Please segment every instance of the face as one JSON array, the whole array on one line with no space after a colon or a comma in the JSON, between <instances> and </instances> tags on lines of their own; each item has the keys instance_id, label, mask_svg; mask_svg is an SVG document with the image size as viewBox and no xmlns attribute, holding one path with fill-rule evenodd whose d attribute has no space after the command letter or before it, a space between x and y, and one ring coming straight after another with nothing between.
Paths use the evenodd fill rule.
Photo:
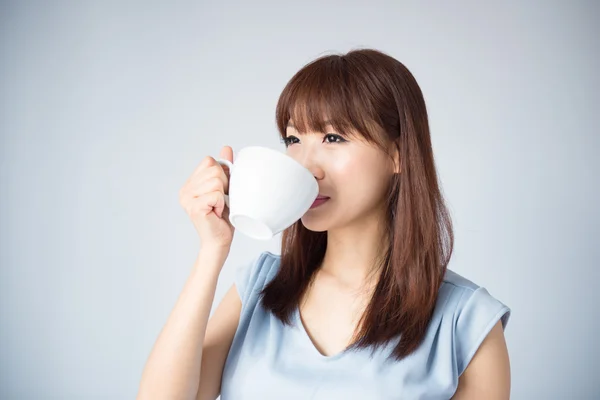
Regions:
<instances>
[{"instance_id":1,"label":"face","mask_svg":"<svg viewBox=\"0 0 600 400\"><path fill-rule=\"evenodd\" d=\"M319 183L319 195L329 197L326 201L310 209L300 220L307 229L320 232L343 228L351 225L364 223L366 218L378 218L384 210L384 203L390 180L395 171L393 162L386 154L373 144L368 143L358 135L349 137L335 131L332 126L328 126L326 132L308 132L304 134L297 132L291 120L287 128L285 141L287 148L287 154L311 171Z\"/></svg>"}]
</instances>

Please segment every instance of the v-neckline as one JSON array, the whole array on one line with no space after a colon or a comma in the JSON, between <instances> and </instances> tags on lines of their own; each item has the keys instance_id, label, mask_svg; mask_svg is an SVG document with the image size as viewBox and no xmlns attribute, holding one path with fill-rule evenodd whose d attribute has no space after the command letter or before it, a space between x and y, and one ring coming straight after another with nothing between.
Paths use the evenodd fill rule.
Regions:
<instances>
[{"instance_id":1,"label":"v-neckline","mask_svg":"<svg viewBox=\"0 0 600 400\"><path fill-rule=\"evenodd\" d=\"M300 308L298 305L295 309L294 316L301 335L303 339L307 345L316 356L318 358L325 361L333 361L343 357L350 351L348 347L334 354L330 355L325 355L319 351L317 347L308 333L302 319L300 312Z\"/></svg>"}]
</instances>

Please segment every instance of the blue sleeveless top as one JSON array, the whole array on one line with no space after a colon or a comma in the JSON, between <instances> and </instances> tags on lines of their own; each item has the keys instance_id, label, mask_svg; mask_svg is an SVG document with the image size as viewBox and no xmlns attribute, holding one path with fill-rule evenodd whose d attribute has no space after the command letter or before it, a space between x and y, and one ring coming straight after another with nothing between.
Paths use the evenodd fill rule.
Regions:
<instances>
[{"instance_id":1,"label":"blue sleeveless top","mask_svg":"<svg viewBox=\"0 0 600 400\"><path fill-rule=\"evenodd\" d=\"M258 294L275 275L280 265L280 256L264 251L250 265L237 268L235 281L242 303L240 320L223 370L221 392L221 400L316 399L406 399L415 400L451 398L457 388L458 380L483 340L499 319L505 329L511 311L508 307L490 295L486 289L477 285L448 269L440 289L435 309L423 342L417 350L399 362L388 357L398 340L376 350L371 359L372 349L349 350L330 356L324 356L317 350L304 328L297 307L293 317L293 327L286 326L261 306Z\"/></svg>"}]
</instances>

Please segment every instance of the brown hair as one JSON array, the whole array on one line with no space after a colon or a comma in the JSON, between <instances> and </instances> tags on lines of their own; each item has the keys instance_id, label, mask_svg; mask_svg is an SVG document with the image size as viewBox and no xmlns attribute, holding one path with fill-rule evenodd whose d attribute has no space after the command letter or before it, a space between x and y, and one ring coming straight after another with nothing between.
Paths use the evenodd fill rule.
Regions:
<instances>
[{"instance_id":1,"label":"brown hair","mask_svg":"<svg viewBox=\"0 0 600 400\"><path fill-rule=\"evenodd\" d=\"M397 150L400 164L400 173L393 176L387 201L389 245L381 258L381 273L374 292L355 333L355 340L348 349L378 348L400 335L400 339L390 356L400 360L414 351L424 338L452 252L454 242L451 219L440 189L433 156L426 106L422 93L414 77L401 62L382 52L370 49L355 49L346 54L322 56L306 65L290 79L280 96L276 110L276 121L282 140L286 135L287 122L292 119L298 132L324 132L328 122L339 132L348 135L360 135L390 156ZM327 245L327 233L308 231L299 220L283 232L281 266L277 274L261 293L263 305L285 324L291 324L290 319L324 257Z\"/></svg>"}]
</instances>

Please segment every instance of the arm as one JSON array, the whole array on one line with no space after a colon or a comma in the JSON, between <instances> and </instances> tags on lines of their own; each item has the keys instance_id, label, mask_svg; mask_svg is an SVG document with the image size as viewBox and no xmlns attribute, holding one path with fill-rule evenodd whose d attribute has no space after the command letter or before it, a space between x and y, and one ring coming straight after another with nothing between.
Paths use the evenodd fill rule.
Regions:
<instances>
[{"instance_id":1,"label":"arm","mask_svg":"<svg viewBox=\"0 0 600 400\"><path fill-rule=\"evenodd\" d=\"M215 400L220 394L221 384L223 368L233 340L239 322L242 304L235 285L232 285L215 311L208 324L205 339L203 345L202 355L200 384L196 399L199 400Z\"/></svg>"},{"instance_id":2,"label":"arm","mask_svg":"<svg viewBox=\"0 0 600 400\"><path fill-rule=\"evenodd\" d=\"M508 352L502 327L500 320L490 332L477 351L466 369L459 379L458 389L452 399L457 400L485 399L492 400L505 400L510 398L510 366Z\"/></svg>"},{"instance_id":3,"label":"arm","mask_svg":"<svg viewBox=\"0 0 600 400\"><path fill-rule=\"evenodd\" d=\"M239 318L239 308L234 297L238 295L230 290L220 306L220 312L213 317L209 328L208 319L214 298L218 276L227 256L227 252L207 250L200 250L192 271L176 304L152 349L143 371L137 400L156 399L195 399L200 386L207 393L200 399L216 398L215 388L220 386L220 372L222 367L218 360L224 359L223 350L228 349ZM218 376L219 382L210 382ZM227 311L230 316L223 316Z\"/></svg>"}]
</instances>

